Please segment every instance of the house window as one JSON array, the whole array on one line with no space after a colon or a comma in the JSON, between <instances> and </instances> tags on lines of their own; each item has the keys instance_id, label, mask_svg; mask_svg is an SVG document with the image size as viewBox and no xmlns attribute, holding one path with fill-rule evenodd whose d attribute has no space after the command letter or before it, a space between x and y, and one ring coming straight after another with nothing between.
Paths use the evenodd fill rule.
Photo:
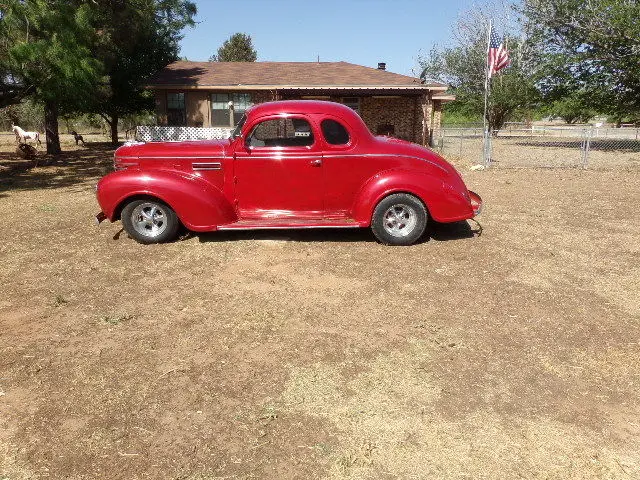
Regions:
<instances>
[{"instance_id":1,"label":"house window","mask_svg":"<svg viewBox=\"0 0 640 480\"><path fill-rule=\"evenodd\" d=\"M391 124L382 124L377 127L376 131L376 135L393 136L395 136L395 126Z\"/></svg>"},{"instance_id":2,"label":"house window","mask_svg":"<svg viewBox=\"0 0 640 480\"><path fill-rule=\"evenodd\" d=\"M342 103L348 107L352 109L357 113L360 114L360 98L358 97L344 97Z\"/></svg>"},{"instance_id":3,"label":"house window","mask_svg":"<svg viewBox=\"0 0 640 480\"><path fill-rule=\"evenodd\" d=\"M238 123L248 108L252 105L250 95L245 93L215 93L211 95L212 121L212 126L232 126ZM229 102L233 102L233 110L230 109Z\"/></svg>"},{"instance_id":4,"label":"house window","mask_svg":"<svg viewBox=\"0 0 640 480\"><path fill-rule=\"evenodd\" d=\"M167 93L167 124L170 126L186 126L185 94L184 93Z\"/></svg>"}]
</instances>

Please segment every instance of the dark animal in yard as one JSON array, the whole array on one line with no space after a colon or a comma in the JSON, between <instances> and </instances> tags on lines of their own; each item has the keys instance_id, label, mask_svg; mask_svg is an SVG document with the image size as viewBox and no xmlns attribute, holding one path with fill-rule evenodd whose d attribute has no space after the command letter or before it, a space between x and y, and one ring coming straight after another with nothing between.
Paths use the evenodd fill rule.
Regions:
<instances>
[{"instance_id":1,"label":"dark animal in yard","mask_svg":"<svg viewBox=\"0 0 640 480\"><path fill-rule=\"evenodd\" d=\"M81 140L83 145L85 145L85 143L82 135L79 134L75 131L71 131L70 134L73 135L73 136L75 140L77 146Z\"/></svg>"},{"instance_id":2,"label":"dark animal in yard","mask_svg":"<svg viewBox=\"0 0 640 480\"><path fill-rule=\"evenodd\" d=\"M28 160L35 160L35 166L37 167L38 163L38 159L37 152L36 148L26 143L19 143L18 148L17 146L16 151L19 155Z\"/></svg>"}]
</instances>

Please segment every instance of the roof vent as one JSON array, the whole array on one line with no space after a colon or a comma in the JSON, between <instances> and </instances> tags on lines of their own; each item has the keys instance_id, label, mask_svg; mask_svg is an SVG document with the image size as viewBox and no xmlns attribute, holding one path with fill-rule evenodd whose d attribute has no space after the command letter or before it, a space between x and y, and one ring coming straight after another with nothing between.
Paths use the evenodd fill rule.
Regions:
<instances>
[{"instance_id":1,"label":"roof vent","mask_svg":"<svg viewBox=\"0 0 640 480\"><path fill-rule=\"evenodd\" d=\"M386 63L382 62L379 62L378 65L377 69L380 70L384 70L382 71L386 70Z\"/></svg>"}]
</instances>

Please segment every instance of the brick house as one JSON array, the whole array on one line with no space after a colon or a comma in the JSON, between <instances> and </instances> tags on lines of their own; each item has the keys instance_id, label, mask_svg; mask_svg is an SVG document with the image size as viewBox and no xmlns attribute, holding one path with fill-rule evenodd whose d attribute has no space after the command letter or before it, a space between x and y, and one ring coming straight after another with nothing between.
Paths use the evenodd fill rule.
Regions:
<instances>
[{"instance_id":1,"label":"brick house","mask_svg":"<svg viewBox=\"0 0 640 480\"><path fill-rule=\"evenodd\" d=\"M274 100L295 99L321 99L342 103L357 111L373 133L390 135L422 144L430 143L432 131L440 126L442 104L455 98L446 94L447 86L440 83L423 83L420 79L386 71L384 63L380 63L376 69L343 62L202 62L178 61L167 66L149 81L148 88L154 90L158 125L209 127L233 126L250 105Z\"/></svg>"}]
</instances>

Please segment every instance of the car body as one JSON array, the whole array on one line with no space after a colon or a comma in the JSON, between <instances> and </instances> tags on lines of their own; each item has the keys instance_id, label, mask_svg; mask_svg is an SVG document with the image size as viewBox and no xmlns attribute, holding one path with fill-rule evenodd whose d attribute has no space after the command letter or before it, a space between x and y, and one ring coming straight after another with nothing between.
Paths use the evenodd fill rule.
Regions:
<instances>
[{"instance_id":1,"label":"car body","mask_svg":"<svg viewBox=\"0 0 640 480\"><path fill-rule=\"evenodd\" d=\"M180 224L194 232L224 230L304 228L345 228L370 227L383 243L402 245L412 243L423 233L427 220L453 222L472 218L479 213L482 202L479 196L468 190L455 168L434 152L416 144L394 138L372 135L358 114L346 106L332 102L301 100L262 103L249 109L229 139L214 141L160 142L124 145L115 151L115 171L102 178L96 188L101 211L97 216L98 220L122 221L128 233L143 244L173 240ZM375 212L385 198L389 204L384 212Z\"/></svg>"}]
</instances>

